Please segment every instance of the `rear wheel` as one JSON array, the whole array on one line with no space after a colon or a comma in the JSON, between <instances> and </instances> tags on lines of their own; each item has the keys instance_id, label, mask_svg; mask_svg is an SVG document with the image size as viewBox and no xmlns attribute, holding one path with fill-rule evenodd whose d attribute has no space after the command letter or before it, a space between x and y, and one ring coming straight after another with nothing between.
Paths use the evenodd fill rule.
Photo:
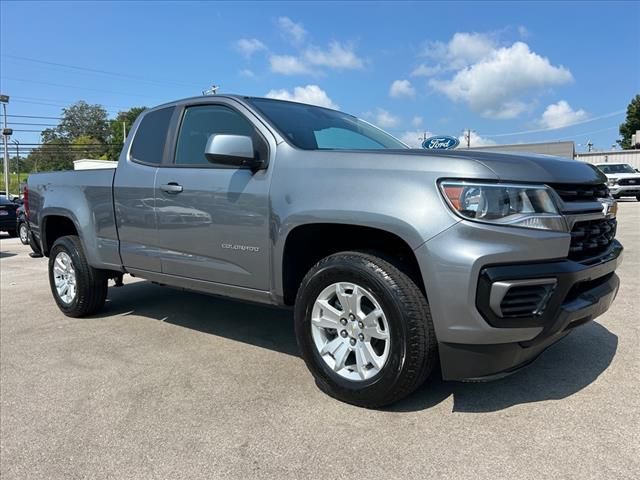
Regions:
<instances>
[{"instance_id":1,"label":"rear wheel","mask_svg":"<svg viewBox=\"0 0 640 480\"><path fill-rule=\"evenodd\" d=\"M428 304L424 295L408 275L390 263L376 256L358 252L344 252L327 257L314 266L304 278L296 299L295 322L297 341L306 363L320 389L337 399L360 406L375 408L393 403L408 395L424 382L435 364L437 346Z\"/></svg>"},{"instance_id":2,"label":"rear wheel","mask_svg":"<svg viewBox=\"0 0 640 480\"><path fill-rule=\"evenodd\" d=\"M21 221L18 228L18 232L20 240L23 245L28 245L29 243L29 234L28 229L25 223Z\"/></svg>"},{"instance_id":3,"label":"rear wheel","mask_svg":"<svg viewBox=\"0 0 640 480\"><path fill-rule=\"evenodd\" d=\"M108 278L105 272L93 268L87 262L79 238L75 236L65 236L56 240L51 249L49 260L49 278L51 290L58 306L65 315L72 317L83 317L95 313L103 307L106 299Z\"/></svg>"}]
</instances>

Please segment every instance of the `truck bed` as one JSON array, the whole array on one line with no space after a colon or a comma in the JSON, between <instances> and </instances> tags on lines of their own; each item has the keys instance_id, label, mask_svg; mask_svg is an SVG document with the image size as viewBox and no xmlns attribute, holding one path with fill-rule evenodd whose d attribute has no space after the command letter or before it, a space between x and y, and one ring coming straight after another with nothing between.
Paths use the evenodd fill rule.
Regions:
<instances>
[{"instance_id":1,"label":"truck bed","mask_svg":"<svg viewBox=\"0 0 640 480\"><path fill-rule=\"evenodd\" d=\"M113 181L116 169L99 169L43 173L30 175L28 180L29 210L29 218L31 229L38 240L46 236L46 222L42 221L45 216L60 215L72 219L87 253L97 258L87 258L92 265L113 268L117 270L122 269L118 249L118 240L113 203Z\"/></svg>"}]
</instances>

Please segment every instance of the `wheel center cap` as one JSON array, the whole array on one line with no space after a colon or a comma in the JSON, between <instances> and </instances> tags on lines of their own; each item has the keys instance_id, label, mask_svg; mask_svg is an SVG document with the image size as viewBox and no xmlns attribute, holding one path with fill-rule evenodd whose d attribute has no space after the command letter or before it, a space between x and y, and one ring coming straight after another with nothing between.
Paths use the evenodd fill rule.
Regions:
<instances>
[{"instance_id":1,"label":"wheel center cap","mask_svg":"<svg viewBox=\"0 0 640 480\"><path fill-rule=\"evenodd\" d=\"M356 338L360 330L358 326L355 322L353 322L349 325L348 329L350 336Z\"/></svg>"}]
</instances>

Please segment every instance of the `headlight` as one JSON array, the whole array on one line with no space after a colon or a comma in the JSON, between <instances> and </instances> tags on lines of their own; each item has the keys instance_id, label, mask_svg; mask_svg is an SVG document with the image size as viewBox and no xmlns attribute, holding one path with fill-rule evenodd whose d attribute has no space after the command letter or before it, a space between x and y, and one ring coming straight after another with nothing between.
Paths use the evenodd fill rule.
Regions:
<instances>
[{"instance_id":1,"label":"headlight","mask_svg":"<svg viewBox=\"0 0 640 480\"><path fill-rule=\"evenodd\" d=\"M607 185L609 186L613 186L617 184L618 180L618 178L609 178L607 181Z\"/></svg>"},{"instance_id":2,"label":"headlight","mask_svg":"<svg viewBox=\"0 0 640 480\"><path fill-rule=\"evenodd\" d=\"M558 231L564 232L568 231L565 220L559 213L555 203L552 198L552 192L548 187L541 185L497 184L457 181L440 181L440 188L447 202L456 214L469 220L499 225Z\"/></svg>"}]
</instances>

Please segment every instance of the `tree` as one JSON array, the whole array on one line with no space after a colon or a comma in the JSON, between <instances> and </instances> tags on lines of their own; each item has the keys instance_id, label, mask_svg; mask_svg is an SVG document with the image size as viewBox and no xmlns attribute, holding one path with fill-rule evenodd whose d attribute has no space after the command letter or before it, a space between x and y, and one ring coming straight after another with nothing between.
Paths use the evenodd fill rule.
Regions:
<instances>
[{"instance_id":1,"label":"tree","mask_svg":"<svg viewBox=\"0 0 640 480\"><path fill-rule=\"evenodd\" d=\"M102 144L106 143L110 133L108 118L106 110L101 105L90 105L83 101L80 101L66 108L63 108L62 115L62 119L56 129L57 135L71 142L82 136L86 136L97 140Z\"/></svg>"},{"instance_id":2,"label":"tree","mask_svg":"<svg viewBox=\"0 0 640 480\"><path fill-rule=\"evenodd\" d=\"M110 120L110 129L108 158L112 160L117 160L124 142L124 130L126 127L126 133L128 134L137 118L147 107L133 107L128 110L119 112L114 120Z\"/></svg>"},{"instance_id":3,"label":"tree","mask_svg":"<svg viewBox=\"0 0 640 480\"><path fill-rule=\"evenodd\" d=\"M107 144L111 135L110 126L106 110L101 105L90 105L82 100L70 106L62 109L62 120L56 127L43 130L41 134L41 146L30 153L29 160L37 170L64 170L73 168L73 160L81 158L107 158L108 150Z\"/></svg>"},{"instance_id":4,"label":"tree","mask_svg":"<svg viewBox=\"0 0 640 480\"><path fill-rule=\"evenodd\" d=\"M32 165L35 170L43 171L72 169L74 160L85 158L117 160L123 144L123 127L129 132L138 116L144 111L146 107L134 107L126 111L119 112L115 119L109 120L105 109L99 105L90 105L82 100L70 106L62 109L62 120L56 127L43 130L41 134L41 146L30 153L27 163Z\"/></svg>"},{"instance_id":5,"label":"tree","mask_svg":"<svg viewBox=\"0 0 640 480\"><path fill-rule=\"evenodd\" d=\"M33 171L67 170L73 168L73 158L70 145L66 140L54 138L47 141L40 147L33 150L29 156L29 161L33 163Z\"/></svg>"},{"instance_id":6,"label":"tree","mask_svg":"<svg viewBox=\"0 0 640 480\"><path fill-rule=\"evenodd\" d=\"M640 139L636 139L636 145L631 145L631 136L636 133L636 131L640 130L640 94L637 94L631 101L627 108L627 114L625 122L620 125L619 132L622 137L618 142L623 149L639 148Z\"/></svg>"}]
</instances>

